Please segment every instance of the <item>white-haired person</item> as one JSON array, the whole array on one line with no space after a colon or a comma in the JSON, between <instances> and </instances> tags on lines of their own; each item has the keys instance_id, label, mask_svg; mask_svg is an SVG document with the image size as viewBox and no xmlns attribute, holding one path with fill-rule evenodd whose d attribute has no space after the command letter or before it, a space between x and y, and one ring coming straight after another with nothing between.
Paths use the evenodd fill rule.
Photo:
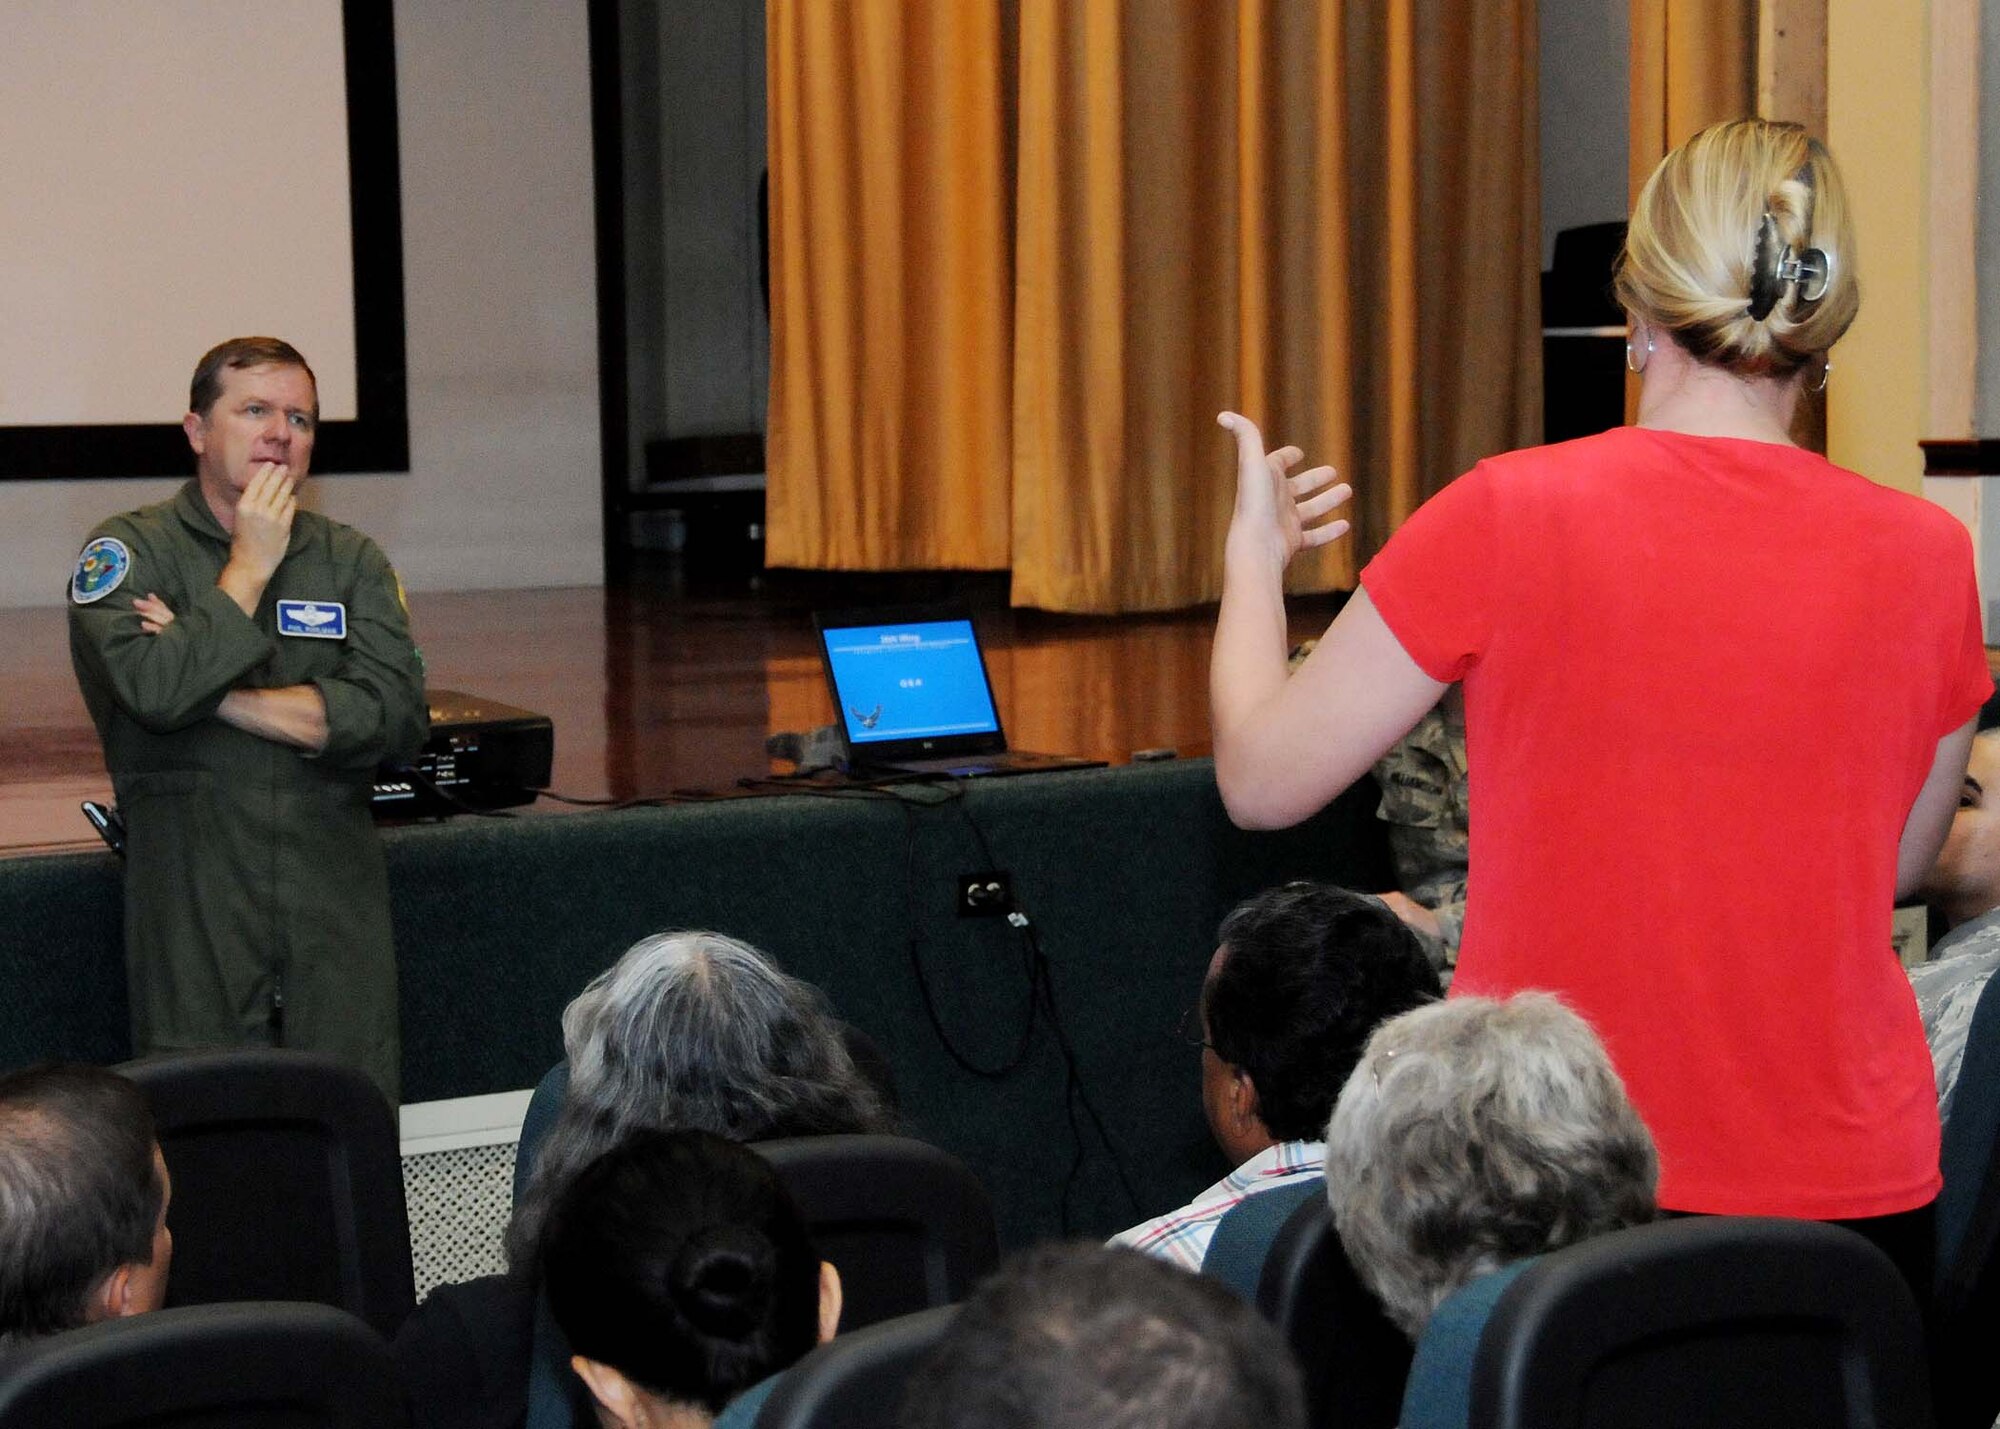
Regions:
<instances>
[{"instance_id":1,"label":"white-haired person","mask_svg":"<svg viewBox=\"0 0 2000 1429\"><path fill-rule=\"evenodd\" d=\"M1281 574L1293 555L1347 530L1334 515L1350 493L1325 466L1296 474L1297 448L1267 451L1255 425L1231 413L1239 475L1210 677L1218 784L1233 818L1255 828L1299 821L1353 782L1457 680L1481 817L1471 831L1470 896L1453 993L1500 995L1528 987L1556 990L1596 1028L1662 1152L1661 1205L1682 1212L1782 1215L1840 1221L1875 1239L1917 1288L1929 1284L1940 1134L1931 1070L1914 998L1888 950L1892 904L1929 870L1957 800L1975 713L1990 691L1968 533L1946 511L1835 466L1789 437L1802 389L1819 385L1859 303L1853 230L1843 183L1827 150L1795 125L1747 119L1707 128L1664 159L1638 195L1616 281L1643 387L1636 426L1484 460L1421 506L1362 570L1359 589L1289 680Z\"/></svg>"},{"instance_id":2,"label":"white-haired person","mask_svg":"<svg viewBox=\"0 0 2000 1429\"><path fill-rule=\"evenodd\" d=\"M582 1386L569 1371L570 1354L539 1295L540 1241L549 1211L582 1169L637 1131L693 1129L741 1142L820 1134L889 1132L897 1126L889 1092L857 1065L846 1029L818 988L785 973L755 947L717 933L681 930L643 938L571 1002L562 1017L566 1058L537 1091L536 1102L559 1107L545 1133L525 1134L517 1156L533 1160L506 1233L510 1273L432 1292L398 1334L397 1351L413 1421L443 1429L488 1429L525 1423L528 1429L566 1429L592 1422Z\"/></svg>"},{"instance_id":3,"label":"white-haired person","mask_svg":"<svg viewBox=\"0 0 2000 1429\"><path fill-rule=\"evenodd\" d=\"M1463 1423L1476 1335L1501 1288L1534 1257L1654 1218L1658 1162L1653 1143L1599 1040L1584 1020L1547 994L1521 993L1503 1000L1464 995L1404 1013L1376 1029L1337 1103L1327 1131L1327 1185L1334 1223L1355 1270L1381 1300L1390 1319L1420 1344L1404 1424ZM1450 1300L1457 1333L1421 1338L1439 1306ZM1451 1298L1475 1284L1479 1296Z\"/></svg>"}]
</instances>

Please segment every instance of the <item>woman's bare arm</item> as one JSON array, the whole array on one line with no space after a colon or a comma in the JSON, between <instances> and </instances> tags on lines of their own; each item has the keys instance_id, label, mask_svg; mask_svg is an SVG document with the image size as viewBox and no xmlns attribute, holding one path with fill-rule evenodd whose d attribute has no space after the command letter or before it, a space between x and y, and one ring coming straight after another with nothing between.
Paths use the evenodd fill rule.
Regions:
<instances>
[{"instance_id":1,"label":"woman's bare arm","mask_svg":"<svg viewBox=\"0 0 2000 1429\"><path fill-rule=\"evenodd\" d=\"M1314 525L1343 505L1353 493L1325 466L1290 475L1303 454L1293 446L1266 453L1256 424L1226 412L1220 420L1236 437L1239 491L1225 550L1224 589L1211 662L1211 705L1218 786L1233 822L1248 828L1282 828L1310 816L1354 781L1441 696L1447 685L1433 680L1406 654L1363 590L1358 590L1296 674L1286 675L1287 636L1282 585L1284 568L1298 551L1335 540L1350 528L1345 519Z\"/></svg>"},{"instance_id":2,"label":"woman's bare arm","mask_svg":"<svg viewBox=\"0 0 2000 1429\"><path fill-rule=\"evenodd\" d=\"M1909 812L1898 846L1896 890L1898 899L1909 897L1918 889L1930 871L1947 834L1959 800L1976 723L1975 718L1939 741L1932 767Z\"/></svg>"}]
</instances>

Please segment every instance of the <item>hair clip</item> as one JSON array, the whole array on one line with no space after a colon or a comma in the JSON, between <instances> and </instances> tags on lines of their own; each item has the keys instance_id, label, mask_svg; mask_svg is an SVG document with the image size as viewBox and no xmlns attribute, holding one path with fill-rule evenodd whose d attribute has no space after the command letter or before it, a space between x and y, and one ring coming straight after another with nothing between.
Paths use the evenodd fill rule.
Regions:
<instances>
[{"instance_id":1,"label":"hair clip","mask_svg":"<svg viewBox=\"0 0 2000 1429\"><path fill-rule=\"evenodd\" d=\"M1762 217L1757 233L1751 272L1749 315L1755 321L1764 321L1775 308L1786 285L1796 285L1798 300L1808 303L1819 301L1829 288L1834 269L1832 256L1819 248L1808 248L1798 252L1780 242L1774 217L1767 210Z\"/></svg>"},{"instance_id":2,"label":"hair clip","mask_svg":"<svg viewBox=\"0 0 2000 1429\"><path fill-rule=\"evenodd\" d=\"M1805 303L1816 302L1823 297L1829 288L1835 265L1830 254L1818 248L1808 248L1793 258L1787 249L1787 257L1779 264L1778 279L1780 283L1793 283L1799 286L1798 298Z\"/></svg>"},{"instance_id":3,"label":"hair clip","mask_svg":"<svg viewBox=\"0 0 2000 1429\"><path fill-rule=\"evenodd\" d=\"M1376 1058L1370 1060L1369 1069L1375 1085L1378 1089L1381 1085L1383 1065L1392 1061L1400 1049L1393 1047L1384 1049Z\"/></svg>"}]
</instances>

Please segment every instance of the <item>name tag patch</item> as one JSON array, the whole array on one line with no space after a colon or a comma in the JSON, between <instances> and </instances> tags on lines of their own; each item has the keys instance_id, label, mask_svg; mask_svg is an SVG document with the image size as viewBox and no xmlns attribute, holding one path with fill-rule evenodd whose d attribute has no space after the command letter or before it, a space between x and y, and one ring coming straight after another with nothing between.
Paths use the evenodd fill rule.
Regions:
<instances>
[{"instance_id":1,"label":"name tag patch","mask_svg":"<svg viewBox=\"0 0 2000 1429\"><path fill-rule=\"evenodd\" d=\"M345 606L341 602L302 600L279 600L277 604L278 633L283 636L326 639L345 639Z\"/></svg>"},{"instance_id":2,"label":"name tag patch","mask_svg":"<svg viewBox=\"0 0 2000 1429\"><path fill-rule=\"evenodd\" d=\"M73 602L80 605L93 603L107 596L122 583L131 567L131 558L128 548L116 538L100 537L89 542L80 553L72 578L69 596Z\"/></svg>"}]
</instances>

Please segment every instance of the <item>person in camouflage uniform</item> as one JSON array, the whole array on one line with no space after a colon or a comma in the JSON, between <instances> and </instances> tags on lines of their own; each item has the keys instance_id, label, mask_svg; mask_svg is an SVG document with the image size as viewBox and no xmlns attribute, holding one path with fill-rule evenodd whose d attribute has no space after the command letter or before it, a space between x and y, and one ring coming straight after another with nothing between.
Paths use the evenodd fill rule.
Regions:
<instances>
[{"instance_id":1,"label":"person in camouflage uniform","mask_svg":"<svg viewBox=\"0 0 2000 1429\"><path fill-rule=\"evenodd\" d=\"M1975 1007L2000 961L2000 700L1981 711L1981 731L1973 742L1958 809L1940 854L1920 893L1954 926L1932 950L1930 960L1909 971L1934 1063L1942 1119L1948 1119Z\"/></svg>"},{"instance_id":2,"label":"person in camouflage uniform","mask_svg":"<svg viewBox=\"0 0 2000 1429\"><path fill-rule=\"evenodd\" d=\"M1392 857L1400 889L1381 895L1385 903L1416 933L1432 963L1448 986L1457 958L1466 910L1469 837L1469 798L1464 709L1461 691L1456 686L1374 765L1373 774L1383 794L1376 815L1387 825ZM1295 670L1318 642L1306 641L1291 653L1289 665Z\"/></svg>"}]
</instances>

